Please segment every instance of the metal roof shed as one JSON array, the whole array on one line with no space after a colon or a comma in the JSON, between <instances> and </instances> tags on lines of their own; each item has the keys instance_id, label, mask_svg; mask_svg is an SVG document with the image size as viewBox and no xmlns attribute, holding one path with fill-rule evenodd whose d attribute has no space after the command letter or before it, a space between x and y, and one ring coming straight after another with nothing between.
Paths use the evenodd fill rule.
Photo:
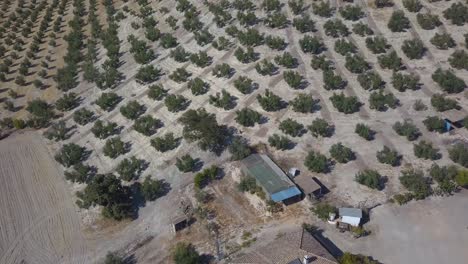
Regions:
<instances>
[{"instance_id":1,"label":"metal roof shed","mask_svg":"<svg viewBox=\"0 0 468 264\"><path fill-rule=\"evenodd\" d=\"M301 194L300 190L297 187L289 178L267 155L261 154L253 154L243 160L242 161L243 169L245 173L255 178L260 185L269 194L271 199L276 202L284 201L297 196Z\"/></svg>"},{"instance_id":2,"label":"metal roof shed","mask_svg":"<svg viewBox=\"0 0 468 264\"><path fill-rule=\"evenodd\" d=\"M353 208L339 208L339 215L341 219L341 222L349 224L353 226L359 226L362 216L362 211L361 209Z\"/></svg>"}]
</instances>

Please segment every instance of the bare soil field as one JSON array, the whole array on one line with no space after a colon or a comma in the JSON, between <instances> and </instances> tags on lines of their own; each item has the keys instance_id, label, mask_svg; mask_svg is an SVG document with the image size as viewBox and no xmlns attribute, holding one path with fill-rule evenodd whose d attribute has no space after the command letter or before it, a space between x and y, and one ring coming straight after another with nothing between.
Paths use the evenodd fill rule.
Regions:
<instances>
[{"instance_id":1,"label":"bare soil field","mask_svg":"<svg viewBox=\"0 0 468 264\"><path fill-rule=\"evenodd\" d=\"M43 141L37 133L27 132L23 134L16 134L0 142L0 263L8 264L13 263L89 263L87 253L89 249L85 242L85 235L81 230L80 220L70 193L65 185L60 171L56 166Z\"/></svg>"}]
</instances>

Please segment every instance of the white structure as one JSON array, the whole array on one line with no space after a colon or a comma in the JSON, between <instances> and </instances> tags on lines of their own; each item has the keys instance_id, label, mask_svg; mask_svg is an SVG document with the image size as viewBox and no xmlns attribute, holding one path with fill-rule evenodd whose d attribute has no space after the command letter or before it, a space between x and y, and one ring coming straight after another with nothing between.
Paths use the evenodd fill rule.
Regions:
<instances>
[{"instance_id":1,"label":"white structure","mask_svg":"<svg viewBox=\"0 0 468 264\"><path fill-rule=\"evenodd\" d=\"M339 208L339 211L340 221L344 223L348 224L352 226L359 226L362 216L362 210L355 208Z\"/></svg>"}]
</instances>

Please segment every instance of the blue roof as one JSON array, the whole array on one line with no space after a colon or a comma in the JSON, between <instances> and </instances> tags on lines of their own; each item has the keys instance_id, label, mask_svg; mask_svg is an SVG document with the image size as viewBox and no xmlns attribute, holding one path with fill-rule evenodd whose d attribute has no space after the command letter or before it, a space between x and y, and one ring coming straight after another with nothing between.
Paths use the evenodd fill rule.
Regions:
<instances>
[{"instance_id":1,"label":"blue roof","mask_svg":"<svg viewBox=\"0 0 468 264\"><path fill-rule=\"evenodd\" d=\"M298 195L302 193L301 192L297 187L294 186L287 189L275 193L271 195L271 199L275 202L279 202L287 199Z\"/></svg>"}]
</instances>

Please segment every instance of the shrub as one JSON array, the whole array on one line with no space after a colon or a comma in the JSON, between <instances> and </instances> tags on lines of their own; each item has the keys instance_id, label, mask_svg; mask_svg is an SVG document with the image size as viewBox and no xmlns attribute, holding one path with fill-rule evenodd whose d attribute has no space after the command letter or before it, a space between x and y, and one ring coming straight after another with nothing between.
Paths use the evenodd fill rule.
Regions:
<instances>
[{"instance_id":1,"label":"shrub","mask_svg":"<svg viewBox=\"0 0 468 264\"><path fill-rule=\"evenodd\" d=\"M331 17L333 14L334 10L335 9L331 7L329 2L321 1L317 2L319 3L312 3L313 11L314 14L325 18L327 17Z\"/></svg>"},{"instance_id":2,"label":"shrub","mask_svg":"<svg viewBox=\"0 0 468 264\"><path fill-rule=\"evenodd\" d=\"M221 93L218 92L214 95L210 95L209 98L209 103L215 106L215 107L222 108L226 110L233 108L235 105L235 100L237 98L233 96L224 89L222 89Z\"/></svg>"},{"instance_id":3,"label":"shrub","mask_svg":"<svg viewBox=\"0 0 468 264\"><path fill-rule=\"evenodd\" d=\"M359 171L355 176L355 181L372 189L382 190L384 187L384 180L382 176L375 170L366 169L368 170Z\"/></svg>"},{"instance_id":4,"label":"shrub","mask_svg":"<svg viewBox=\"0 0 468 264\"><path fill-rule=\"evenodd\" d=\"M457 110L461 108L458 104L456 100L451 99L441 94L434 94L431 98L431 104L437 111L441 112L453 109L457 109Z\"/></svg>"},{"instance_id":5,"label":"shrub","mask_svg":"<svg viewBox=\"0 0 468 264\"><path fill-rule=\"evenodd\" d=\"M207 29L202 29L204 30L196 31L194 33L194 37L196 41L199 46L204 46L211 43L213 41L214 37Z\"/></svg>"},{"instance_id":6,"label":"shrub","mask_svg":"<svg viewBox=\"0 0 468 264\"><path fill-rule=\"evenodd\" d=\"M85 183L89 182L94 175L95 173L95 169L90 166L86 165L82 163L78 163L73 166L73 170L71 171L65 171L64 174L65 178L70 181L74 183L76 182L79 183Z\"/></svg>"},{"instance_id":7,"label":"shrub","mask_svg":"<svg viewBox=\"0 0 468 264\"><path fill-rule=\"evenodd\" d=\"M437 83L438 83L442 90L448 93L457 93L461 92L465 89L466 85L464 81L460 78L455 75L452 70L443 70L439 67L432 75L432 79Z\"/></svg>"},{"instance_id":8,"label":"shrub","mask_svg":"<svg viewBox=\"0 0 468 264\"><path fill-rule=\"evenodd\" d=\"M298 15L302 13L305 9L304 5L304 1L302 0L289 0L288 2L288 6L289 6L294 15Z\"/></svg>"},{"instance_id":9,"label":"shrub","mask_svg":"<svg viewBox=\"0 0 468 264\"><path fill-rule=\"evenodd\" d=\"M227 50L231 45L231 44L228 39L223 36L219 36L218 39L212 42L212 46L216 49L220 51L225 50Z\"/></svg>"},{"instance_id":10,"label":"shrub","mask_svg":"<svg viewBox=\"0 0 468 264\"><path fill-rule=\"evenodd\" d=\"M117 165L116 170L122 180L127 181L136 180L140 175L145 168L146 166L145 161L141 159L137 159L134 155L130 159L126 158L124 159Z\"/></svg>"},{"instance_id":11,"label":"shrub","mask_svg":"<svg viewBox=\"0 0 468 264\"><path fill-rule=\"evenodd\" d=\"M248 47L246 51L240 47L236 49L236 50L234 53L235 57L239 60L239 62L246 64L247 63L253 62L257 60L257 56L254 51L252 47Z\"/></svg>"},{"instance_id":12,"label":"shrub","mask_svg":"<svg viewBox=\"0 0 468 264\"><path fill-rule=\"evenodd\" d=\"M410 191L411 191L416 199L423 199L429 196L432 191L430 187L430 183L429 178L425 177L422 171L411 169L403 170L399 179L401 184Z\"/></svg>"},{"instance_id":13,"label":"shrub","mask_svg":"<svg viewBox=\"0 0 468 264\"><path fill-rule=\"evenodd\" d=\"M170 150L175 149L179 144L180 139L173 136L175 135L171 132L169 132L164 135L160 137L156 137L151 140L151 144L157 151L162 152L166 152Z\"/></svg>"},{"instance_id":14,"label":"shrub","mask_svg":"<svg viewBox=\"0 0 468 264\"><path fill-rule=\"evenodd\" d=\"M362 73L370 68L367 62L361 56L357 55L352 55L348 54L345 58L346 58L345 66L350 72L355 73Z\"/></svg>"},{"instance_id":15,"label":"shrub","mask_svg":"<svg viewBox=\"0 0 468 264\"><path fill-rule=\"evenodd\" d=\"M349 53L356 53L357 47L351 42L347 41L344 39L339 39L335 41L335 43L334 47L335 51L343 56L344 56Z\"/></svg>"},{"instance_id":16,"label":"shrub","mask_svg":"<svg viewBox=\"0 0 468 264\"><path fill-rule=\"evenodd\" d=\"M188 61L190 56L190 53L185 50L182 46L180 46L170 51L170 57L174 59L176 62L180 62L180 63Z\"/></svg>"},{"instance_id":17,"label":"shrub","mask_svg":"<svg viewBox=\"0 0 468 264\"><path fill-rule=\"evenodd\" d=\"M364 124L360 123L358 123L355 128L355 133L359 135L361 137L369 141L374 139L375 131L374 131L368 126Z\"/></svg>"},{"instance_id":18,"label":"shrub","mask_svg":"<svg viewBox=\"0 0 468 264\"><path fill-rule=\"evenodd\" d=\"M210 65L211 64L212 58L209 56L208 56L207 52L203 51L199 51L198 53L191 54L190 56L190 60L193 64L197 66L197 67L204 68Z\"/></svg>"},{"instance_id":19,"label":"shrub","mask_svg":"<svg viewBox=\"0 0 468 264\"><path fill-rule=\"evenodd\" d=\"M290 87L294 89L298 89L302 87L304 83L303 82L303 77L296 71L286 71L283 73L283 77L285 81L289 86Z\"/></svg>"},{"instance_id":20,"label":"shrub","mask_svg":"<svg viewBox=\"0 0 468 264\"><path fill-rule=\"evenodd\" d=\"M376 90L382 88L385 84L381 77L380 76L377 72L371 70L363 73L359 74L357 79L361 86L366 90Z\"/></svg>"},{"instance_id":21,"label":"shrub","mask_svg":"<svg viewBox=\"0 0 468 264\"><path fill-rule=\"evenodd\" d=\"M418 143L413 145L413 150L416 157L428 160L436 160L441 158L441 154L440 154L438 149L433 147L431 143L423 140Z\"/></svg>"},{"instance_id":22,"label":"shrub","mask_svg":"<svg viewBox=\"0 0 468 264\"><path fill-rule=\"evenodd\" d=\"M188 154L186 154L180 158L176 158L176 166L180 172L184 172L185 173L193 171L198 162L197 161L197 160L193 158Z\"/></svg>"},{"instance_id":23,"label":"shrub","mask_svg":"<svg viewBox=\"0 0 468 264\"><path fill-rule=\"evenodd\" d=\"M159 127L162 126L162 122L158 119L156 119L149 115L145 115L140 117L135 120L133 127L136 131L146 136L150 136L154 134Z\"/></svg>"},{"instance_id":24,"label":"shrub","mask_svg":"<svg viewBox=\"0 0 468 264\"><path fill-rule=\"evenodd\" d=\"M240 10L237 14L237 18L239 22L242 26L252 26L257 24L258 22L258 20L254 12L240 12Z\"/></svg>"},{"instance_id":25,"label":"shrub","mask_svg":"<svg viewBox=\"0 0 468 264\"><path fill-rule=\"evenodd\" d=\"M310 171L318 173L327 173L329 170L329 161L327 157L322 154L318 152L313 151L309 151L309 152L305 159L304 164Z\"/></svg>"},{"instance_id":26,"label":"shrub","mask_svg":"<svg viewBox=\"0 0 468 264\"><path fill-rule=\"evenodd\" d=\"M415 90L419 89L419 81L420 79L418 75L412 73L408 74L398 73L399 72L394 72L392 76L392 84L395 89L401 92L403 92L409 89L410 90Z\"/></svg>"},{"instance_id":27,"label":"shrub","mask_svg":"<svg viewBox=\"0 0 468 264\"><path fill-rule=\"evenodd\" d=\"M164 194L165 190L165 185L163 180L153 180L149 174L142 183L141 186L141 192L145 201L153 201L160 197Z\"/></svg>"},{"instance_id":28,"label":"shrub","mask_svg":"<svg viewBox=\"0 0 468 264\"><path fill-rule=\"evenodd\" d=\"M278 11L280 10L282 6L279 0L263 0L261 7L263 7L264 10L269 12L274 11Z\"/></svg>"},{"instance_id":29,"label":"shrub","mask_svg":"<svg viewBox=\"0 0 468 264\"><path fill-rule=\"evenodd\" d=\"M427 106L421 101L423 100L418 99L416 100L415 101L415 102L413 106L413 109L416 111L423 111L427 110Z\"/></svg>"},{"instance_id":30,"label":"shrub","mask_svg":"<svg viewBox=\"0 0 468 264\"><path fill-rule=\"evenodd\" d=\"M348 36L350 32L349 31L345 24L339 19L329 19L331 20L327 20L323 26L324 28L325 34L334 38L340 37L344 37Z\"/></svg>"},{"instance_id":31,"label":"shrub","mask_svg":"<svg viewBox=\"0 0 468 264\"><path fill-rule=\"evenodd\" d=\"M467 21L468 23L468 7L465 5L459 2L455 3L451 3L453 4L447 9L443 11L443 14L446 19L451 21L453 25L454 24L458 26L463 26Z\"/></svg>"},{"instance_id":32,"label":"shrub","mask_svg":"<svg viewBox=\"0 0 468 264\"><path fill-rule=\"evenodd\" d=\"M164 89L162 85L155 84L148 87L148 97L151 99L159 101L163 99L167 94L168 90Z\"/></svg>"},{"instance_id":33,"label":"shrub","mask_svg":"<svg viewBox=\"0 0 468 264\"><path fill-rule=\"evenodd\" d=\"M237 123L243 126L249 127L253 127L257 123L259 123L262 117L262 115L256 111L249 108L243 108L243 109L236 111L236 117L235 119Z\"/></svg>"},{"instance_id":34,"label":"shrub","mask_svg":"<svg viewBox=\"0 0 468 264\"><path fill-rule=\"evenodd\" d=\"M172 259L175 263L176 264L196 264L201 262L201 257L192 244L188 244L183 242L178 242L180 243L177 243L174 250L173 251L172 255Z\"/></svg>"},{"instance_id":35,"label":"shrub","mask_svg":"<svg viewBox=\"0 0 468 264\"><path fill-rule=\"evenodd\" d=\"M388 54L378 56L378 61L381 67L385 69L389 69L395 71L397 71L401 69L402 67L402 63L401 59L394 50Z\"/></svg>"},{"instance_id":36,"label":"shrub","mask_svg":"<svg viewBox=\"0 0 468 264\"><path fill-rule=\"evenodd\" d=\"M468 70L468 53L467 53L463 50L457 50L450 56L449 61L450 65L454 68L459 69L463 69Z\"/></svg>"},{"instance_id":37,"label":"shrub","mask_svg":"<svg viewBox=\"0 0 468 264\"><path fill-rule=\"evenodd\" d=\"M371 29L365 24L361 22L360 22L353 24L353 28L352 31L356 34L362 37L375 34L374 33L372 29Z\"/></svg>"},{"instance_id":38,"label":"shrub","mask_svg":"<svg viewBox=\"0 0 468 264\"><path fill-rule=\"evenodd\" d=\"M55 160L65 167L70 167L77 164L81 162L86 158L87 155L86 151L87 152L85 148L73 143L69 143L64 145L63 145L59 151L55 156Z\"/></svg>"},{"instance_id":39,"label":"shrub","mask_svg":"<svg viewBox=\"0 0 468 264\"><path fill-rule=\"evenodd\" d=\"M423 123L430 132L436 131L440 133L444 133L446 130L445 122L442 118L435 116L430 116L432 117L427 117L424 121L423 119Z\"/></svg>"},{"instance_id":40,"label":"shrub","mask_svg":"<svg viewBox=\"0 0 468 264\"><path fill-rule=\"evenodd\" d=\"M431 30L442 25L442 23L437 15L427 13L425 14L418 13L416 17L417 19L418 24L425 30Z\"/></svg>"},{"instance_id":41,"label":"shrub","mask_svg":"<svg viewBox=\"0 0 468 264\"><path fill-rule=\"evenodd\" d=\"M282 13L278 11L276 12L275 12L268 14L264 20L264 24L271 28L284 28L288 23L289 22L285 14Z\"/></svg>"},{"instance_id":42,"label":"shrub","mask_svg":"<svg viewBox=\"0 0 468 264\"><path fill-rule=\"evenodd\" d=\"M401 194L397 194L391 199L393 200L400 205L406 204L407 203L412 200L413 200L414 196L413 194L408 192L409 193Z\"/></svg>"},{"instance_id":43,"label":"shrub","mask_svg":"<svg viewBox=\"0 0 468 264\"><path fill-rule=\"evenodd\" d=\"M255 68L258 73L264 76L267 75L273 75L277 70L276 66L268 60L264 59L256 64Z\"/></svg>"},{"instance_id":44,"label":"shrub","mask_svg":"<svg viewBox=\"0 0 468 264\"><path fill-rule=\"evenodd\" d=\"M138 101L132 100L125 105L120 107L120 113L125 117L129 119L134 120L144 113L146 110L145 106L142 105L137 102Z\"/></svg>"},{"instance_id":45,"label":"shrub","mask_svg":"<svg viewBox=\"0 0 468 264\"><path fill-rule=\"evenodd\" d=\"M94 112L91 111L85 108L81 108L73 113L73 120L78 124L83 126L90 122L94 119Z\"/></svg>"},{"instance_id":46,"label":"shrub","mask_svg":"<svg viewBox=\"0 0 468 264\"><path fill-rule=\"evenodd\" d=\"M167 107L168 111L175 113L183 110L187 107L190 102L190 101L183 96L181 95L176 95L171 94L167 95L164 101L165 106Z\"/></svg>"},{"instance_id":47,"label":"shrub","mask_svg":"<svg viewBox=\"0 0 468 264\"><path fill-rule=\"evenodd\" d=\"M379 162L384 164L388 164L394 167L400 165L400 161L402 157L397 151L393 150L392 150L386 146L384 146L383 150L377 152L376 156Z\"/></svg>"},{"instance_id":48,"label":"shrub","mask_svg":"<svg viewBox=\"0 0 468 264\"><path fill-rule=\"evenodd\" d=\"M388 28L393 32L403 32L410 28L410 23L409 19L405 16L403 11L399 10L395 10L397 11L393 11L392 15L388 23Z\"/></svg>"},{"instance_id":49,"label":"shrub","mask_svg":"<svg viewBox=\"0 0 468 264\"><path fill-rule=\"evenodd\" d=\"M361 7L360 7L356 5L347 5L339 9L339 11L342 17L347 20L356 21L363 17L364 17L364 12L362 12Z\"/></svg>"},{"instance_id":50,"label":"shrub","mask_svg":"<svg viewBox=\"0 0 468 264\"><path fill-rule=\"evenodd\" d=\"M304 126L296 121L290 118L283 120L279 125L279 129L284 133L293 137L298 137L302 135L304 131Z\"/></svg>"},{"instance_id":51,"label":"shrub","mask_svg":"<svg viewBox=\"0 0 468 264\"><path fill-rule=\"evenodd\" d=\"M387 42L387 39L381 36L376 36L374 37L370 37L366 38L366 47L375 54L384 53L385 53L390 46Z\"/></svg>"},{"instance_id":52,"label":"shrub","mask_svg":"<svg viewBox=\"0 0 468 264\"><path fill-rule=\"evenodd\" d=\"M468 187L468 171L466 170L460 170L455 178L456 183L460 186L466 188Z\"/></svg>"},{"instance_id":53,"label":"shrub","mask_svg":"<svg viewBox=\"0 0 468 264\"><path fill-rule=\"evenodd\" d=\"M57 109L58 110L63 111L67 111L71 110L75 108L79 105L79 101L80 99L74 92L70 92L65 94L60 98L56 101L55 105Z\"/></svg>"},{"instance_id":54,"label":"shrub","mask_svg":"<svg viewBox=\"0 0 468 264\"><path fill-rule=\"evenodd\" d=\"M299 40L299 44L303 52L306 53L318 54L325 50L325 46L323 42L317 37L308 35L306 35L301 39Z\"/></svg>"},{"instance_id":55,"label":"shrub","mask_svg":"<svg viewBox=\"0 0 468 264\"><path fill-rule=\"evenodd\" d=\"M312 123L311 125L307 127L314 137L320 137L318 136L325 137L330 137L333 133L335 128L331 125L325 120L320 118L316 118Z\"/></svg>"},{"instance_id":56,"label":"shrub","mask_svg":"<svg viewBox=\"0 0 468 264\"><path fill-rule=\"evenodd\" d=\"M379 262L374 260L370 257L359 254L356 255L348 252L345 252L339 259L340 262L338 263L345 264L352 264L356 263L369 264L378 264ZM388 2L391 0L376 0L376 4L378 2L386 1Z\"/></svg>"},{"instance_id":57,"label":"shrub","mask_svg":"<svg viewBox=\"0 0 468 264\"><path fill-rule=\"evenodd\" d=\"M166 34L162 34L160 38L160 44L163 48L167 49L176 47L178 44L178 43L175 37L168 33L164 33Z\"/></svg>"},{"instance_id":58,"label":"shrub","mask_svg":"<svg viewBox=\"0 0 468 264\"><path fill-rule=\"evenodd\" d=\"M177 83L181 83L186 82L191 75L185 68L176 68L169 76L169 78Z\"/></svg>"},{"instance_id":59,"label":"shrub","mask_svg":"<svg viewBox=\"0 0 468 264\"><path fill-rule=\"evenodd\" d=\"M281 135L281 136L277 134L273 134L268 138L268 142L270 145L271 146L279 150L286 150L292 148L293 144L293 143L288 137Z\"/></svg>"},{"instance_id":60,"label":"shrub","mask_svg":"<svg viewBox=\"0 0 468 264\"><path fill-rule=\"evenodd\" d=\"M103 154L113 159L114 159L123 154L127 152L127 148L125 143L119 138L121 137L115 137L107 140L104 146L103 150Z\"/></svg>"},{"instance_id":61,"label":"shrub","mask_svg":"<svg viewBox=\"0 0 468 264\"><path fill-rule=\"evenodd\" d=\"M257 46L263 44L264 38L264 34L259 32L257 29L248 29L245 31L240 31L237 33L237 37L240 43L245 46Z\"/></svg>"},{"instance_id":62,"label":"shrub","mask_svg":"<svg viewBox=\"0 0 468 264\"><path fill-rule=\"evenodd\" d=\"M345 88L345 87L347 84L347 82L343 80L341 76L340 75L336 75L333 70L325 70L322 72L324 84L324 88L327 90L336 90Z\"/></svg>"},{"instance_id":63,"label":"shrub","mask_svg":"<svg viewBox=\"0 0 468 264\"><path fill-rule=\"evenodd\" d=\"M448 194L452 194L455 190L456 192L457 187L454 181L458 173L459 169L454 165L440 167L436 164L433 164L430 169L429 171L430 175L438 184L438 190L439 190L443 193Z\"/></svg>"},{"instance_id":64,"label":"shrub","mask_svg":"<svg viewBox=\"0 0 468 264\"><path fill-rule=\"evenodd\" d=\"M324 71L333 69L332 68L332 66L333 62L327 59L326 59L325 55L322 55L318 56L314 55L312 58L311 63L311 67L315 70L316 70L320 69Z\"/></svg>"},{"instance_id":65,"label":"shrub","mask_svg":"<svg viewBox=\"0 0 468 264\"><path fill-rule=\"evenodd\" d=\"M274 58L274 61L278 64L284 67L289 68L295 68L297 65L297 59L292 56L289 52L285 52L281 55L279 55Z\"/></svg>"},{"instance_id":66,"label":"shrub","mask_svg":"<svg viewBox=\"0 0 468 264\"><path fill-rule=\"evenodd\" d=\"M355 159L355 155L353 151L348 147L344 146L340 141L339 143L333 144L330 149L330 154L333 159L340 163L346 163Z\"/></svg>"},{"instance_id":67,"label":"shrub","mask_svg":"<svg viewBox=\"0 0 468 264\"><path fill-rule=\"evenodd\" d=\"M234 87L239 90L242 94L248 94L250 93L256 88L257 84L256 84L249 78L245 76L240 76L235 80L234 81Z\"/></svg>"},{"instance_id":68,"label":"shrub","mask_svg":"<svg viewBox=\"0 0 468 264\"><path fill-rule=\"evenodd\" d=\"M272 35L265 37L265 42L268 47L274 50L283 50L285 47L286 49L287 44L283 38L278 36L270 36Z\"/></svg>"},{"instance_id":69,"label":"shrub","mask_svg":"<svg viewBox=\"0 0 468 264\"><path fill-rule=\"evenodd\" d=\"M204 94L209 91L209 84L205 82L201 79L197 77L195 78L190 80L187 87L191 90L192 94L196 96Z\"/></svg>"},{"instance_id":70,"label":"shrub","mask_svg":"<svg viewBox=\"0 0 468 264\"><path fill-rule=\"evenodd\" d=\"M401 136L405 136L409 141L413 141L417 139L421 134L418 128L409 120L404 120L404 122L403 123L399 121L395 123L392 127L397 134Z\"/></svg>"},{"instance_id":71,"label":"shrub","mask_svg":"<svg viewBox=\"0 0 468 264\"><path fill-rule=\"evenodd\" d=\"M419 0L403 0L402 2L404 7L409 11L415 13L419 12L422 7L423 7Z\"/></svg>"},{"instance_id":72,"label":"shrub","mask_svg":"<svg viewBox=\"0 0 468 264\"><path fill-rule=\"evenodd\" d=\"M392 94L394 93L384 93L382 89L378 91L372 92L369 98L369 107L370 109L374 109L378 111L385 111L389 108L393 109L397 107L399 103L399 100Z\"/></svg>"},{"instance_id":73,"label":"shrub","mask_svg":"<svg viewBox=\"0 0 468 264\"><path fill-rule=\"evenodd\" d=\"M114 109L117 104L121 101L121 97L116 94L112 92L108 92L110 93L102 93L101 95L95 102L101 109L109 112L110 111Z\"/></svg>"},{"instance_id":74,"label":"shrub","mask_svg":"<svg viewBox=\"0 0 468 264\"><path fill-rule=\"evenodd\" d=\"M309 95L304 93L300 93L291 101L289 103L292 107L293 111L301 113L309 113L313 112L316 107L316 105L318 102L318 100L314 100L314 98L313 97Z\"/></svg>"},{"instance_id":75,"label":"shrub","mask_svg":"<svg viewBox=\"0 0 468 264\"><path fill-rule=\"evenodd\" d=\"M322 202L320 203L319 203L312 208L311 209L314 214L320 219L324 221L328 220L331 213L332 214L337 214L337 208L327 203Z\"/></svg>"},{"instance_id":76,"label":"shrub","mask_svg":"<svg viewBox=\"0 0 468 264\"><path fill-rule=\"evenodd\" d=\"M448 150L450 159L456 163L457 163L463 166L464 167L468 168L468 147L467 147L461 143L458 143L456 144Z\"/></svg>"},{"instance_id":77,"label":"shrub","mask_svg":"<svg viewBox=\"0 0 468 264\"><path fill-rule=\"evenodd\" d=\"M421 59L425 53L426 49L423 44L419 39L414 39L412 40L406 40L403 42L402 49L406 56L410 59Z\"/></svg>"},{"instance_id":78,"label":"shrub","mask_svg":"<svg viewBox=\"0 0 468 264\"><path fill-rule=\"evenodd\" d=\"M135 77L138 83L143 84L148 84L157 80L158 80L161 74L161 70L157 68L153 65L147 65L140 67Z\"/></svg>"},{"instance_id":79,"label":"shrub","mask_svg":"<svg viewBox=\"0 0 468 264\"><path fill-rule=\"evenodd\" d=\"M339 94L334 93L332 97L330 97L330 100L335 108L340 112L347 114L351 114L359 111L361 104L356 96L352 96L346 97L343 93Z\"/></svg>"},{"instance_id":80,"label":"shrub","mask_svg":"<svg viewBox=\"0 0 468 264\"><path fill-rule=\"evenodd\" d=\"M439 49L443 50L447 50L449 48L455 47L456 45L455 40L447 33L440 33L442 34L436 33L431 39L430 41L433 45Z\"/></svg>"},{"instance_id":81,"label":"shrub","mask_svg":"<svg viewBox=\"0 0 468 264\"><path fill-rule=\"evenodd\" d=\"M217 174L218 176L219 168L216 166L212 165L211 167L205 169L201 172L196 174L194 178L194 184L197 189L200 189L209 184L212 180L216 179Z\"/></svg>"},{"instance_id":82,"label":"shrub","mask_svg":"<svg viewBox=\"0 0 468 264\"><path fill-rule=\"evenodd\" d=\"M111 122L104 123L104 122L100 120L96 120L92 128L91 127L91 131L95 136L96 137L100 139L105 139L110 136L115 134L118 132L117 127L117 123Z\"/></svg>"},{"instance_id":83,"label":"shrub","mask_svg":"<svg viewBox=\"0 0 468 264\"><path fill-rule=\"evenodd\" d=\"M299 17L297 17L293 19L293 23L292 24L299 32L303 33L312 32L316 31L315 24L315 22L309 17L310 16L306 14Z\"/></svg>"},{"instance_id":84,"label":"shrub","mask_svg":"<svg viewBox=\"0 0 468 264\"><path fill-rule=\"evenodd\" d=\"M257 95L257 100L264 111L271 112L282 110L284 103L280 97L273 93L268 89L266 89L264 95Z\"/></svg>"},{"instance_id":85,"label":"shrub","mask_svg":"<svg viewBox=\"0 0 468 264\"><path fill-rule=\"evenodd\" d=\"M247 157L251 154L252 151L247 142L245 139L239 136L235 136L237 137L234 137L229 146L228 149L231 154L231 159L234 160L240 160Z\"/></svg>"},{"instance_id":86,"label":"shrub","mask_svg":"<svg viewBox=\"0 0 468 264\"><path fill-rule=\"evenodd\" d=\"M214 67L212 72L214 73L212 74L219 78L229 78L233 72L235 70L228 65L229 64L224 63L223 64L219 64Z\"/></svg>"}]
</instances>

